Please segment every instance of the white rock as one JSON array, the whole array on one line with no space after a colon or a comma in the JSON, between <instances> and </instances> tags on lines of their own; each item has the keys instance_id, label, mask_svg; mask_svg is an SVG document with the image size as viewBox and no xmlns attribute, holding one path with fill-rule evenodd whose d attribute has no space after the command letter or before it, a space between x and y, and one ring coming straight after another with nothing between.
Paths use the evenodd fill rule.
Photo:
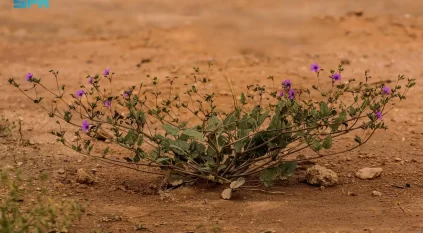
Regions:
<instances>
[{"instance_id":1,"label":"white rock","mask_svg":"<svg viewBox=\"0 0 423 233\"><path fill-rule=\"evenodd\" d=\"M58 171L57 169L57 173L60 174L64 174L65 172L66 171L62 168L61 167Z\"/></svg>"},{"instance_id":2,"label":"white rock","mask_svg":"<svg viewBox=\"0 0 423 233\"><path fill-rule=\"evenodd\" d=\"M378 191L374 190L373 192L372 190L372 195L375 196L382 196L382 193Z\"/></svg>"},{"instance_id":3,"label":"white rock","mask_svg":"<svg viewBox=\"0 0 423 233\"><path fill-rule=\"evenodd\" d=\"M371 168L367 167L360 169L357 173L356 171L356 176L359 178L364 180L369 179L373 179L379 177L382 173L383 169L381 168Z\"/></svg>"},{"instance_id":4,"label":"white rock","mask_svg":"<svg viewBox=\"0 0 423 233\"><path fill-rule=\"evenodd\" d=\"M318 165L315 165L307 169L306 180L308 184L315 185L324 186L328 187L329 186L333 186L339 183L339 179L337 174L332 170L322 166Z\"/></svg>"}]
</instances>

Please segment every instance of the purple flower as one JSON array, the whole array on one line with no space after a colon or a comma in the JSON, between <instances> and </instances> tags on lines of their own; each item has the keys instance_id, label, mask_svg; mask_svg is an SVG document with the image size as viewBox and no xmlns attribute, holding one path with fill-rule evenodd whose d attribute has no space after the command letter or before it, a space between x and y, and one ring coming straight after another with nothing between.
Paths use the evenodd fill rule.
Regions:
<instances>
[{"instance_id":1,"label":"purple flower","mask_svg":"<svg viewBox=\"0 0 423 233\"><path fill-rule=\"evenodd\" d=\"M108 68L104 70L103 75L105 76L109 75L110 69L111 68Z\"/></svg>"},{"instance_id":2,"label":"purple flower","mask_svg":"<svg viewBox=\"0 0 423 233\"><path fill-rule=\"evenodd\" d=\"M258 95L259 93L259 96L262 96L263 92L262 94L262 91L259 91Z\"/></svg>"},{"instance_id":3,"label":"purple flower","mask_svg":"<svg viewBox=\"0 0 423 233\"><path fill-rule=\"evenodd\" d=\"M310 68L311 71L318 72L320 71L320 68L318 64L316 63L315 63L311 65Z\"/></svg>"},{"instance_id":4,"label":"purple flower","mask_svg":"<svg viewBox=\"0 0 423 233\"><path fill-rule=\"evenodd\" d=\"M85 120L82 122L82 126L81 127L83 132L85 132L89 130L90 125L87 120Z\"/></svg>"},{"instance_id":5,"label":"purple flower","mask_svg":"<svg viewBox=\"0 0 423 233\"><path fill-rule=\"evenodd\" d=\"M284 93L282 89L279 94L279 97L282 97Z\"/></svg>"},{"instance_id":6,"label":"purple flower","mask_svg":"<svg viewBox=\"0 0 423 233\"><path fill-rule=\"evenodd\" d=\"M387 95L391 93L391 91L389 87L385 86L383 86L382 90L382 94L385 95Z\"/></svg>"},{"instance_id":7,"label":"purple flower","mask_svg":"<svg viewBox=\"0 0 423 233\"><path fill-rule=\"evenodd\" d=\"M79 99L80 98L86 93L82 90L78 90L76 93L76 95Z\"/></svg>"},{"instance_id":8,"label":"purple flower","mask_svg":"<svg viewBox=\"0 0 423 233\"><path fill-rule=\"evenodd\" d=\"M334 80L332 81L337 81L341 80L341 75L338 73L334 73L336 74L333 74L331 78Z\"/></svg>"},{"instance_id":9,"label":"purple flower","mask_svg":"<svg viewBox=\"0 0 423 233\"><path fill-rule=\"evenodd\" d=\"M111 100L106 100L105 102L104 100L104 105L108 108L110 109L111 105Z\"/></svg>"},{"instance_id":10,"label":"purple flower","mask_svg":"<svg viewBox=\"0 0 423 233\"><path fill-rule=\"evenodd\" d=\"M32 73L28 73L26 76L26 80L29 81L32 79L33 75Z\"/></svg>"},{"instance_id":11,"label":"purple flower","mask_svg":"<svg viewBox=\"0 0 423 233\"><path fill-rule=\"evenodd\" d=\"M283 86L289 89L291 88L292 84L290 80L285 80L282 84Z\"/></svg>"},{"instance_id":12,"label":"purple flower","mask_svg":"<svg viewBox=\"0 0 423 233\"><path fill-rule=\"evenodd\" d=\"M380 111L381 110L377 110L375 113L376 118L378 119L382 119L382 115Z\"/></svg>"},{"instance_id":13,"label":"purple flower","mask_svg":"<svg viewBox=\"0 0 423 233\"><path fill-rule=\"evenodd\" d=\"M290 89L289 92L289 99L292 100L294 99L295 95L295 91L292 89Z\"/></svg>"},{"instance_id":14,"label":"purple flower","mask_svg":"<svg viewBox=\"0 0 423 233\"><path fill-rule=\"evenodd\" d=\"M89 79L88 84L92 84L94 79L93 77L89 77Z\"/></svg>"},{"instance_id":15,"label":"purple flower","mask_svg":"<svg viewBox=\"0 0 423 233\"><path fill-rule=\"evenodd\" d=\"M128 98L129 96L132 92L132 90L126 90L128 91L124 91L123 96L124 98Z\"/></svg>"}]
</instances>

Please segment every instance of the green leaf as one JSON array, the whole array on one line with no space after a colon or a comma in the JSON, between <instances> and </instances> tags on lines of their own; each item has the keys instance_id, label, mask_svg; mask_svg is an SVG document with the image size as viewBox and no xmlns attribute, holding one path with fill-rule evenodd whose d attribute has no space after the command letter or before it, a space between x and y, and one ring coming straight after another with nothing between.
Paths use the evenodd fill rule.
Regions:
<instances>
[{"instance_id":1,"label":"green leaf","mask_svg":"<svg viewBox=\"0 0 423 233\"><path fill-rule=\"evenodd\" d=\"M72 113L68 111L65 111L64 114L64 119L66 122L70 122L72 118Z\"/></svg>"},{"instance_id":2,"label":"green leaf","mask_svg":"<svg viewBox=\"0 0 423 233\"><path fill-rule=\"evenodd\" d=\"M211 131L213 131L217 129L221 122L220 121L216 116L212 116L208 121L208 127L207 129Z\"/></svg>"},{"instance_id":3,"label":"green leaf","mask_svg":"<svg viewBox=\"0 0 423 233\"><path fill-rule=\"evenodd\" d=\"M250 131L251 130L239 130L238 133L237 140L239 140L234 145L235 151L236 153L240 153L241 152L243 147L244 147L245 143L246 142L248 138L247 137ZM243 140L240 140L241 139Z\"/></svg>"},{"instance_id":4,"label":"green leaf","mask_svg":"<svg viewBox=\"0 0 423 233\"><path fill-rule=\"evenodd\" d=\"M179 155L188 155L189 149L189 144L186 142L181 140L177 140L175 141L171 141L170 148L172 151Z\"/></svg>"},{"instance_id":5,"label":"green leaf","mask_svg":"<svg viewBox=\"0 0 423 233\"><path fill-rule=\"evenodd\" d=\"M138 138L138 134L132 129L130 129L128 133L125 137L124 139L126 144L130 145L134 145L136 142Z\"/></svg>"},{"instance_id":6,"label":"green leaf","mask_svg":"<svg viewBox=\"0 0 423 233\"><path fill-rule=\"evenodd\" d=\"M140 146L141 144L142 146L144 136L142 135L144 134L140 134L138 140L137 144Z\"/></svg>"},{"instance_id":7,"label":"green leaf","mask_svg":"<svg viewBox=\"0 0 423 233\"><path fill-rule=\"evenodd\" d=\"M320 151L322 148L322 147L321 143L317 140L316 139L312 145L312 149L316 151Z\"/></svg>"},{"instance_id":8,"label":"green leaf","mask_svg":"<svg viewBox=\"0 0 423 233\"><path fill-rule=\"evenodd\" d=\"M260 177L259 177L262 182L263 182L266 187L268 187L272 186L273 182L276 177L278 173L279 168L275 167L271 167L273 168L268 168L264 170L260 173Z\"/></svg>"},{"instance_id":9,"label":"green leaf","mask_svg":"<svg viewBox=\"0 0 423 233\"><path fill-rule=\"evenodd\" d=\"M341 125L340 123L334 123L336 124L331 124L330 127L332 131L333 132L337 132L339 128Z\"/></svg>"},{"instance_id":10,"label":"green leaf","mask_svg":"<svg viewBox=\"0 0 423 233\"><path fill-rule=\"evenodd\" d=\"M341 123L347 120L346 114L347 114L345 110L343 110L335 120L336 123Z\"/></svg>"},{"instance_id":11,"label":"green leaf","mask_svg":"<svg viewBox=\"0 0 423 233\"><path fill-rule=\"evenodd\" d=\"M360 108L362 109L360 110L364 110L370 103L371 102L367 99L365 100L364 100Z\"/></svg>"},{"instance_id":12,"label":"green leaf","mask_svg":"<svg viewBox=\"0 0 423 233\"><path fill-rule=\"evenodd\" d=\"M359 136L355 136L354 141L360 144L362 144L362 141L360 137Z\"/></svg>"},{"instance_id":13,"label":"green leaf","mask_svg":"<svg viewBox=\"0 0 423 233\"><path fill-rule=\"evenodd\" d=\"M192 141L190 145L189 149L191 153L190 152L190 157L193 159L197 158L199 156L203 156L205 154L206 150L206 146L196 141Z\"/></svg>"},{"instance_id":14,"label":"green leaf","mask_svg":"<svg viewBox=\"0 0 423 233\"><path fill-rule=\"evenodd\" d=\"M259 127L261 124L262 124L269 115L269 111L266 111L266 112L260 115L257 123Z\"/></svg>"},{"instance_id":15,"label":"green leaf","mask_svg":"<svg viewBox=\"0 0 423 233\"><path fill-rule=\"evenodd\" d=\"M236 128L236 122L237 118L236 116L236 112L233 112L229 114L223 122L224 126L225 126L226 130L235 130Z\"/></svg>"},{"instance_id":16,"label":"green leaf","mask_svg":"<svg viewBox=\"0 0 423 233\"><path fill-rule=\"evenodd\" d=\"M180 147L176 145L170 145L171 150L177 154L182 155L187 155L187 152Z\"/></svg>"},{"instance_id":17,"label":"green leaf","mask_svg":"<svg viewBox=\"0 0 423 233\"><path fill-rule=\"evenodd\" d=\"M108 154L110 150L110 148L108 147L104 150L103 154L104 156Z\"/></svg>"},{"instance_id":18,"label":"green leaf","mask_svg":"<svg viewBox=\"0 0 423 233\"><path fill-rule=\"evenodd\" d=\"M225 164L223 164L218 167L218 172L222 171L223 170L227 167Z\"/></svg>"},{"instance_id":19,"label":"green leaf","mask_svg":"<svg viewBox=\"0 0 423 233\"><path fill-rule=\"evenodd\" d=\"M177 128L169 124L164 124L163 126L162 124L163 129L169 134L173 136L178 136L180 130Z\"/></svg>"},{"instance_id":20,"label":"green leaf","mask_svg":"<svg viewBox=\"0 0 423 233\"><path fill-rule=\"evenodd\" d=\"M245 93L241 93L240 103L241 102L244 106L246 103L246 98L244 94Z\"/></svg>"},{"instance_id":21,"label":"green leaf","mask_svg":"<svg viewBox=\"0 0 423 233\"><path fill-rule=\"evenodd\" d=\"M188 123L187 121L184 121L182 122L178 125L179 130L180 129L182 129L186 127Z\"/></svg>"},{"instance_id":22,"label":"green leaf","mask_svg":"<svg viewBox=\"0 0 423 233\"><path fill-rule=\"evenodd\" d=\"M245 139L243 140L237 141L234 145L235 152L238 153L242 152L242 148L244 147Z\"/></svg>"},{"instance_id":23,"label":"green leaf","mask_svg":"<svg viewBox=\"0 0 423 233\"><path fill-rule=\"evenodd\" d=\"M323 140L322 147L326 149L330 149L332 146L332 139L331 135L329 135Z\"/></svg>"},{"instance_id":24,"label":"green leaf","mask_svg":"<svg viewBox=\"0 0 423 233\"><path fill-rule=\"evenodd\" d=\"M352 117L356 115L357 111L354 107L350 106L349 111L349 115Z\"/></svg>"},{"instance_id":25,"label":"green leaf","mask_svg":"<svg viewBox=\"0 0 423 233\"><path fill-rule=\"evenodd\" d=\"M291 176L294 172L297 166L297 161L288 161L283 163L282 163L278 166L279 170L279 176L281 180L284 180Z\"/></svg>"},{"instance_id":26,"label":"green leaf","mask_svg":"<svg viewBox=\"0 0 423 233\"><path fill-rule=\"evenodd\" d=\"M134 163L136 163L140 162L141 158L138 154L136 154L133 159Z\"/></svg>"},{"instance_id":27,"label":"green leaf","mask_svg":"<svg viewBox=\"0 0 423 233\"><path fill-rule=\"evenodd\" d=\"M156 163L163 164L165 165L169 163L166 163L171 159L167 157L162 157L164 158L160 158L156 159Z\"/></svg>"},{"instance_id":28,"label":"green leaf","mask_svg":"<svg viewBox=\"0 0 423 233\"><path fill-rule=\"evenodd\" d=\"M324 116L328 116L330 113L329 107L328 106L326 102L322 101L320 104L320 111L323 117Z\"/></svg>"},{"instance_id":29,"label":"green leaf","mask_svg":"<svg viewBox=\"0 0 423 233\"><path fill-rule=\"evenodd\" d=\"M212 146L208 146L207 151L207 156L211 158L215 158L217 154L217 152Z\"/></svg>"},{"instance_id":30,"label":"green leaf","mask_svg":"<svg viewBox=\"0 0 423 233\"><path fill-rule=\"evenodd\" d=\"M156 150L152 150L149 154L149 158L151 159L155 159L154 160L158 158L159 154Z\"/></svg>"},{"instance_id":31,"label":"green leaf","mask_svg":"<svg viewBox=\"0 0 423 233\"><path fill-rule=\"evenodd\" d=\"M268 128L270 130L280 129L282 127L282 123L280 114L276 114L273 116Z\"/></svg>"},{"instance_id":32,"label":"green leaf","mask_svg":"<svg viewBox=\"0 0 423 233\"><path fill-rule=\"evenodd\" d=\"M197 131L193 129L188 129L184 131L183 134L188 135L186 136L192 137L198 140L202 140L204 137L202 133Z\"/></svg>"}]
</instances>

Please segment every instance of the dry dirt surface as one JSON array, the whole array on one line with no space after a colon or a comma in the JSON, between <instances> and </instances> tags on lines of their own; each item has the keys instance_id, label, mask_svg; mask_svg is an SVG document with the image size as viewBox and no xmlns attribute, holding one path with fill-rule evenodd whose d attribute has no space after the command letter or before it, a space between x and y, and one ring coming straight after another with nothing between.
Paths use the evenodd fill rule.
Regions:
<instances>
[{"instance_id":1,"label":"dry dirt surface","mask_svg":"<svg viewBox=\"0 0 423 233\"><path fill-rule=\"evenodd\" d=\"M0 4L0 114L13 120L22 117L24 138L30 140L32 145L24 146L0 137L0 167L13 163L13 156L22 163L26 175L37 175L42 171L48 171L51 179L48 188L56 198L69 197L90 204L81 220L75 224L75 232L135 232L135 226L140 224L147 228L139 232L320 232L423 232L423 111L421 78L423 74L423 1L415 0L313 0L248 1L244 0L161 1L153 0L76 0L70 1L50 0L50 9L14 9L12 0L3 0ZM273 188L286 194L274 194L242 190L229 201L221 200L220 193L224 187L205 185L185 186L160 195L153 191L160 181L157 177L97 163L59 145L48 132L57 125L40 109L7 83L10 76L23 81L28 71L48 81L50 69L59 70L61 82L71 90L86 82L87 73L100 73L109 66L115 74L114 88L119 91L142 82L147 74L163 77L189 75L195 66L205 70L210 60L215 64L208 76L213 80L209 90L216 90L222 109L232 104L224 76L233 78L236 93L244 90L247 84L266 83L268 74L280 82L289 77L297 87L307 88L315 81L315 77L309 70L309 65L316 61L326 69L336 68L341 62L345 65L344 79L363 79L365 70L369 69L374 81L395 80L398 74L417 78L417 86L409 92L409 98L383 118L390 129L378 133L365 145L357 150L331 157L319 159L317 163L328 166L339 174L341 184L334 187L320 189L297 181L299 177ZM358 169L370 166L383 167L382 177L366 181L355 178L354 174ZM77 185L75 173L78 168L96 169L96 183L92 185ZM381 192L383 196L372 196L374 190ZM54 88L56 84L52 80L47 86Z\"/></svg>"}]
</instances>

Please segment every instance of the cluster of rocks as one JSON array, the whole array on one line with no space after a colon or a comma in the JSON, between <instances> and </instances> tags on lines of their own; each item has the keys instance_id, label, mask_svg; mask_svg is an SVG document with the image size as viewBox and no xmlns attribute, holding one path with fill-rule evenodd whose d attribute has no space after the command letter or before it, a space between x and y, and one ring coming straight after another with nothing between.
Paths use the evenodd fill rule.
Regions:
<instances>
[{"instance_id":1,"label":"cluster of rocks","mask_svg":"<svg viewBox=\"0 0 423 233\"><path fill-rule=\"evenodd\" d=\"M339 178L336 172L323 166L319 165L315 165L307 169L306 178L306 182L311 185L321 186L328 187L333 186L339 183ZM367 167L361 169L356 172L356 177L363 180L367 180L376 178L382 175L383 168L373 168Z\"/></svg>"}]
</instances>

